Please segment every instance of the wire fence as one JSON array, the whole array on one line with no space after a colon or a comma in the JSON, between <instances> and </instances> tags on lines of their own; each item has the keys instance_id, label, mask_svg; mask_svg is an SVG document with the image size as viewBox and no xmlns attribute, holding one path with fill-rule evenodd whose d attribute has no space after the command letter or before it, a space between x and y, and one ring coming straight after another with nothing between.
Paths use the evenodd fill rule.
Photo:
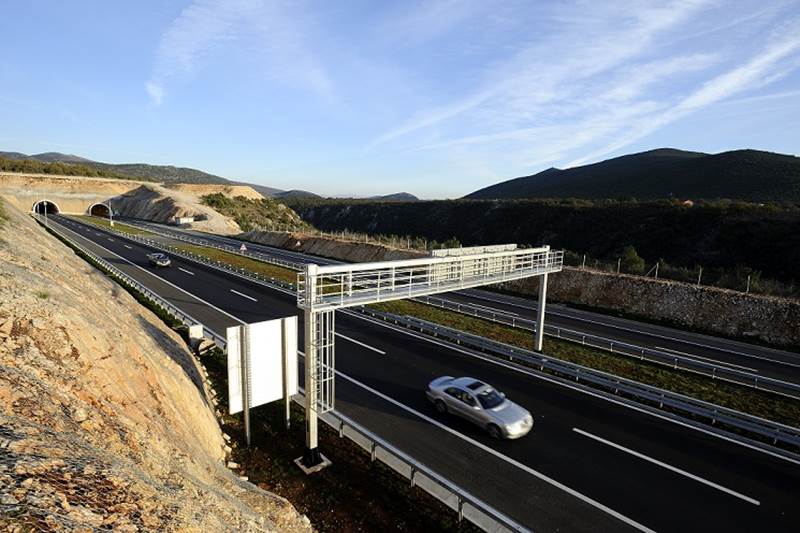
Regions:
<instances>
[{"instance_id":1,"label":"wire fence","mask_svg":"<svg viewBox=\"0 0 800 533\"><path fill-rule=\"evenodd\" d=\"M759 271L740 265L733 268L705 267L698 265L691 268L672 265L662 260L650 263L620 256L615 259L600 259L575 252L565 251L565 265L591 271L639 276L654 279L670 280L694 285L721 288L745 293L794 298L800 297L800 285L793 282L783 282L773 279L763 278Z\"/></svg>"}]
</instances>

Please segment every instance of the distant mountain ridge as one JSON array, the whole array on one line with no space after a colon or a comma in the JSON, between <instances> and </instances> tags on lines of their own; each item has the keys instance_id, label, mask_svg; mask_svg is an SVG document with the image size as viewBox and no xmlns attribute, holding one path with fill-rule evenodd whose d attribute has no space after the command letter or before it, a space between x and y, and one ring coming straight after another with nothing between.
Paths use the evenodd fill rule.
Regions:
<instances>
[{"instance_id":1,"label":"distant mountain ridge","mask_svg":"<svg viewBox=\"0 0 800 533\"><path fill-rule=\"evenodd\" d=\"M280 199L323 198L319 195L309 191L295 189L291 190L283 190L267 186L232 180L191 168L168 165L153 165L141 163L110 164L91 160L76 155L51 152L29 155L18 152L0 152L0 158L15 161L35 161L48 164L53 163L63 163L91 168L104 172L109 176L130 178L145 181L158 181L167 184L179 183L202 184L242 185L251 187L266 197ZM398 201L414 201L419 199L405 191L382 196L371 197L375 199Z\"/></svg>"},{"instance_id":2,"label":"distant mountain ridge","mask_svg":"<svg viewBox=\"0 0 800 533\"><path fill-rule=\"evenodd\" d=\"M475 191L464 198L474 199L567 198L608 198L631 197L643 199L670 198L705 199L726 198L761 202L766 201L800 201L800 157L755 150L739 150L710 154L664 148L623 156L588 165L564 169L551 168L533 175L512 179Z\"/></svg>"}]
</instances>

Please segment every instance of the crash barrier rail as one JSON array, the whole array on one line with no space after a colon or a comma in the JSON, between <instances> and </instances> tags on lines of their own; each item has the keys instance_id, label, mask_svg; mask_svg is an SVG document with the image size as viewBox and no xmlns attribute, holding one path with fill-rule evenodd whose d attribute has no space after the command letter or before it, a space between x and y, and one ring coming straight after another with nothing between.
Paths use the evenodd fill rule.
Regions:
<instances>
[{"instance_id":1,"label":"crash barrier rail","mask_svg":"<svg viewBox=\"0 0 800 533\"><path fill-rule=\"evenodd\" d=\"M330 411L319 416L328 426L337 431L340 437L346 437L364 450L369 453L372 461L379 460L396 472L409 480L411 487L420 487L448 507L458 513L459 523L465 518L482 529L489 532L512 531L526 532L530 530L419 462L351 419L336 411ZM293 398L296 403L304 406L304 395L298 394Z\"/></svg>"},{"instance_id":2,"label":"crash barrier rail","mask_svg":"<svg viewBox=\"0 0 800 533\"><path fill-rule=\"evenodd\" d=\"M689 355L679 355L652 348L648 348L620 341L550 325L545 325L545 335L621 355L703 375L715 379L719 379L764 391L800 399L800 384L788 382L735 368L722 362L714 362L695 359ZM501 311L493 311L466 304L428 296L413 299L421 303L509 326L534 332L536 328L535 321L517 317Z\"/></svg>"},{"instance_id":3,"label":"crash barrier rail","mask_svg":"<svg viewBox=\"0 0 800 533\"><path fill-rule=\"evenodd\" d=\"M641 346L551 325L545 325L545 335L621 355L666 366L678 370L683 370L767 392L779 394L800 400L800 384L760 375L719 362L703 361L692 357ZM517 317L499 310L490 310L471 305L429 296L413 298L418 302L509 326L536 332L536 321ZM300 268L300 263L282 262L278 259L266 259L268 255L253 253L241 253L233 246L225 248L211 244L209 240L177 237L182 240L237 253L290 268L296 269ZM287 283L261 276L262 281L269 281L280 284L282 288L294 288ZM210 261L195 254L188 254L190 258L205 262ZM216 266L224 266L219 262L212 262ZM148 224L148 230L153 231Z\"/></svg>"},{"instance_id":4,"label":"crash barrier rail","mask_svg":"<svg viewBox=\"0 0 800 533\"><path fill-rule=\"evenodd\" d=\"M162 237L173 239L195 245L212 248L246 257L277 266L297 271L302 269L302 264L278 258L262 253L249 250L241 251L240 247L220 243L210 239L194 238L183 234L157 229L149 225L142 226L125 222L130 225L158 235Z\"/></svg>"},{"instance_id":5,"label":"crash barrier rail","mask_svg":"<svg viewBox=\"0 0 800 533\"><path fill-rule=\"evenodd\" d=\"M668 408L693 418L698 418L709 421L711 425L723 424L729 427L749 432L771 440L773 445L778 443L800 448L800 429L699 400L673 392L640 383L573 363L553 358L539 353L509 345L412 317L395 315L366 308L357 309L365 315L453 343L509 358L526 364L542 371L546 369L554 373L571 378L578 382L583 381L616 394L623 394L646 403L656 404L661 409Z\"/></svg>"},{"instance_id":6,"label":"crash barrier rail","mask_svg":"<svg viewBox=\"0 0 800 533\"><path fill-rule=\"evenodd\" d=\"M162 310L186 326L202 325L202 323L169 302L136 280L90 250L78 243L74 238L70 238L58 225L49 224L48 229L67 241L75 248L106 270L121 283L141 294L145 298ZM209 330L204 325L203 330L204 336L208 336L219 348L224 348L226 342L224 338Z\"/></svg>"},{"instance_id":7,"label":"crash barrier rail","mask_svg":"<svg viewBox=\"0 0 800 533\"><path fill-rule=\"evenodd\" d=\"M271 287L295 294L294 285L279 279L261 274L244 268L238 268L222 261L215 260L203 255L186 251L165 243L157 241L147 237L128 233L113 229L103 228L105 230L125 238L171 254L175 256L186 258L192 261L208 265L220 270L266 284Z\"/></svg>"},{"instance_id":8,"label":"crash barrier rail","mask_svg":"<svg viewBox=\"0 0 800 533\"><path fill-rule=\"evenodd\" d=\"M772 440L773 444L780 443L800 448L800 429L782 424L630 380L600 371L499 342L420 319L387 313L364 307L353 307L351 312L369 316L448 341L521 361L539 368L567 376L578 382L583 381L618 394L623 393L640 403L648 402L658 405L659 409L669 408L680 413L683 418L700 418L713 426L719 423ZM169 246L138 236L116 232L125 237L211 266L264 284L290 294L296 293L294 286L283 281L264 277L245 269L238 269L229 265L178 250L174 251L168 250ZM739 435L731 434L735 439Z\"/></svg>"},{"instance_id":9,"label":"crash barrier rail","mask_svg":"<svg viewBox=\"0 0 800 533\"><path fill-rule=\"evenodd\" d=\"M459 522L465 518L487 532L516 531L525 532L529 530L504 514L390 444L351 419L335 411L329 411L320 417L327 425L338 431L339 436L347 438L370 453L372 461L379 460L395 471L410 480L411 486L419 487L458 513ZM186 326L199 325L203 326L203 335L210 339L223 351L226 346L226 339L216 333L133 278L83 246L54 225L49 225L49 229L57 234L108 272L120 282L138 292L155 305ZM293 398L299 405L304 406L301 394ZM302 351L297 354L302 357Z\"/></svg>"}]
</instances>

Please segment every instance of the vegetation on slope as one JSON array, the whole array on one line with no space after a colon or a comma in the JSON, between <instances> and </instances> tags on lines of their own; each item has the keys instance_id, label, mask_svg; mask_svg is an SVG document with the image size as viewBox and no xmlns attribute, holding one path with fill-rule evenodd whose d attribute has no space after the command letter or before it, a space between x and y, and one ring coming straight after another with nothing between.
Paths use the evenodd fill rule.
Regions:
<instances>
[{"instance_id":1,"label":"vegetation on slope","mask_svg":"<svg viewBox=\"0 0 800 533\"><path fill-rule=\"evenodd\" d=\"M290 231L307 229L308 225L290 208L274 200L267 198L252 200L242 196L231 198L219 193L201 196L202 203L235 220L243 231Z\"/></svg>"},{"instance_id":2,"label":"vegetation on slope","mask_svg":"<svg viewBox=\"0 0 800 533\"><path fill-rule=\"evenodd\" d=\"M303 219L321 230L335 232L346 230L387 235L410 235L441 241L454 237L465 246L511 242L534 245L544 243L594 258L616 261L626 246L632 246L649 267L659 260L697 272L697 266L703 266L703 279L709 281L739 269L796 285L800 282L800 204L758 204L729 201L701 201L690 207L676 200L640 201L565 199L514 200L463 200L407 202L362 202L307 199L290 203Z\"/></svg>"},{"instance_id":3,"label":"vegetation on slope","mask_svg":"<svg viewBox=\"0 0 800 533\"><path fill-rule=\"evenodd\" d=\"M800 157L753 150L737 150L714 155L670 149L658 149L611 159L597 163L563 170L552 168L534 175L509 180L485 188L466 196L473 199L566 197L601 198L632 197L649 199L674 197L696 199L728 198L759 202L774 201L800 201Z\"/></svg>"}]
</instances>

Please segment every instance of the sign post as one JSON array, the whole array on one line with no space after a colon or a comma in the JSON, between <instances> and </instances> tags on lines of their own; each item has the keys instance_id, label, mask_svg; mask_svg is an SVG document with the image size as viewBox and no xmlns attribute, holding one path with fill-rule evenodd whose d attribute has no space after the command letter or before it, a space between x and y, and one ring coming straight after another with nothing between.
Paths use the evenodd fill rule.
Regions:
<instances>
[{"instance_id":1,"label":"sign post","mask_svg":"<svg viewBox=\"0 0 800 533\"><path fill-rule=\"evenodd\" d=\"M288 409L290 397L298 392L297 365L297 316L292 316L279 319L231 327L227 328L227 352L229 407L229 414L243 412L246 442L249 447L251 436L249 414L251 408L283 398Z\"/></svg>"}]
</instances>

